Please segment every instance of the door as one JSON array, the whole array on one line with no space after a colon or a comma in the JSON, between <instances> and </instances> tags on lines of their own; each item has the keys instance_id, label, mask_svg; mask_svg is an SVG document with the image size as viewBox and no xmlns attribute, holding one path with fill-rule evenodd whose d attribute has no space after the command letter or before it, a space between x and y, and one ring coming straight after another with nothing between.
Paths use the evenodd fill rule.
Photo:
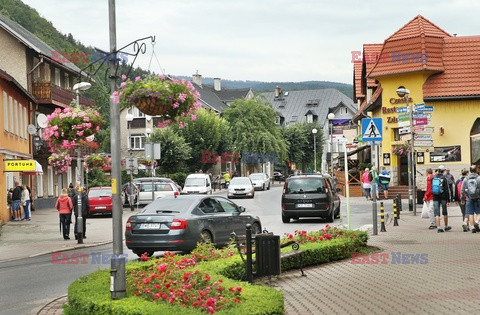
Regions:
<instances>
[{"instance_id":1,"label":"door","mask_svg":"<svg viewBox=\"0 0 480 315\"><path fill-rule=\"evenodd\" d=\"M238 235L245 235L246 231L246 225L250 219L246 216L241 214L237 206L230 201L226 199L217 197L216 199L222 207L224 212L227 214L228 224L226 227L229 237L232 232L234 232Z\"/></svg>"},{"instance_id":2,"label":"door","mask_svg":"<svg viewBox=\"0 0 480 315\"><path fill-rule=\"evenodd\" d=\"M401 156L398 158L399 164L399 168L398 166L399 172L399 180L398 184L401 185L408 185L408 157L406 156Z\"/></svg>"},{"instance_id":3,"label":"door","mask_svg":"<svg viewBox=\"0 0 480 315\"><path fill-rule=\"evenodd\" d=\"M225 213L223 209L219 203L215 199L211 198L206 198L200 203L199 208L205 215L202 219L206 228L212 233L213 239L215 244L219 245L227 243L229 239L229 228L230 222L229 217L232 216L228 213Z\"/></svg>"}]
</instances>

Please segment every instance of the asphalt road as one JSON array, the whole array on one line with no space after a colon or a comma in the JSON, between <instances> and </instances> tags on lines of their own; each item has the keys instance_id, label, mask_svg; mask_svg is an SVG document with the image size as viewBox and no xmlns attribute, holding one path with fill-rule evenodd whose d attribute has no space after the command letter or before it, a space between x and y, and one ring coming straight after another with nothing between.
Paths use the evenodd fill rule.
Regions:
<instances>
[{"instance_id":1,"label":"asphalt road","mask_svg":"<svg viewBox=\"0 0 480 315\"><path fill-rule=\"evenodd\" d=\"M112 254L112 244L66 252L69 256L74 253L78 255L88 254L87 263L67 264L52 264L52 255L45 255L32 258L4 263L0 263L0 293L0 314L32 314L45 304L58 297L66 294L69 284L79 277L90 273L96 270L110 268L110 263L98 263L92 257L92 253ZM260 216L263 228L280 235L298 230L304 230L311 231L323 228L327 223L321 219L305 219L295 220L287 224L281 223L280 204L282 187L276 186L267 191L257 191L254 199L235 199L234 202L245 207L247 211ZM351 204L351 228L357 228L372 223L372 204L364 201L358 202L357 198L357 204ZM333 226L347 225L345 199L342 197L341 214L342 219L334 221ZM137 256L124 246L124 253L128 254L128 260L136 260ZM226 191L218 194L226 196Z\"/></svg>"}]
</instances>

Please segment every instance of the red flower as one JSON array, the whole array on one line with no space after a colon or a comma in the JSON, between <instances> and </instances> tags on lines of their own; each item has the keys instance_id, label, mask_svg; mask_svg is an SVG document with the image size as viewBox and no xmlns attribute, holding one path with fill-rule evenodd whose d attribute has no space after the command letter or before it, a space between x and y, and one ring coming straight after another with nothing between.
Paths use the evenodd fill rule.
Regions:
<instances>
[{"instance_id":1,"label":"red flower","mask_svg":"<svg viewBox=\"0 0 480 315\"><path fill-rule=\"evenodd\" d=\"M292 239L293 237L292 233L291 235L290 233L288 236L289 239ZM296 233L296 232L295 231L295 233Z\"/></svg>"},{"instance_id":2,"label":"red flower","mask_svg":"<svg viewBox=\"0 0 480 315\"><path fill-rule=\"evenodd\" d=\"M323 235L325 236L324 237L329 240L332 238L332 234L328 233L327 233Z\"/></svg>"}]
</instances>

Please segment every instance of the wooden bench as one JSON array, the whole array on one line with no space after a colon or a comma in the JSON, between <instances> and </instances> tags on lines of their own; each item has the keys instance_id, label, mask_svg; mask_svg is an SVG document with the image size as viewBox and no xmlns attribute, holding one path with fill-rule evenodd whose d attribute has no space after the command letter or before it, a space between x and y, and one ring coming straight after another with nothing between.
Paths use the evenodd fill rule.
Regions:
<instances>
[{"instance_id":1,"label":"wooden bench","mask_svg":"<svg viewBox=\"0 0 480 315\"><path fill-rule=\"evenodd\" d=\"M292 245L292 251L280 253L280 261L292 257L296 257L298 263L298 267L301 271L301 276L306 276L303 269L304 265L303 257L304 251L300 249L300 244L293 240L292 240L280 245L280 248L284 248ZM246 253L246 236L239 236L232 232L231 235L235 242L235 246L245 266L245 270L240 280L246 280L247 272L247 261L244 256ZM255 252L255 238L253 235L252 240L252 256ZM265 230L262 232L265 234L272 235L274 234ZM252 259L252 264L256 264L256 259Z\"/></svg>"}]
</instances>

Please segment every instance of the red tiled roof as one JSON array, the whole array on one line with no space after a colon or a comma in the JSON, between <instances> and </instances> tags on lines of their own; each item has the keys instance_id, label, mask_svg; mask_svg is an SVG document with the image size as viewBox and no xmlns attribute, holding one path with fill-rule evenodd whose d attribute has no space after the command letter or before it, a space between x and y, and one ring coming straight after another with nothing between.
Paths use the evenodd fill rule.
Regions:
<instances>
[{"instance_id":1,"label":"red tiled roof","mask_svg":"<svg viewBox=\"0 0 480 315\"><path fill-rule=\"evenodd\" d=\"M426 70L436 71L440 72L444 70L442 58L443 42L443 38L448 38L452 36L447 33L428 20L420 15L418 15L395 33L385 40L379 59L371 71L367 73L367 77L376 77L380 76Z\"/></svg>"},{"instance_id":2,"label":"red tiled roof","mask_svg":"<svg viewBox=\"0 0 480 315\"><path fill-rule=\"evenodd\" d=\"M443 53L443 62L445 70L444 72L430 76L426 81L423 87L424 97L459 96L480 95L480 36L466 36L462 37L448 37L444 38Z\"/></svg>"},{"instance_id":3,"label":"red tiled roof","mask_svg":"<svg viewBox=\"0 0 480 315\"><path fill-rule=\"evenodd\" d=\"M354 63L354 87L355 97L354 101L356 101L357 98L361 98L365 96L362 92L362 63L358 62Z\"/></svg>"},{"instance_id":4,"label":"red tiled roof","mask_svg":"<svg viewBox=\"0 0 480 315\"><path fill-rule=\"evenodd\" d=\"M378 87L372 95L371 99L367 102L366 98L361 104L360 107L357 111L352 118L354 120L358 118L362 113L364 111L372 104L376 102L379 97L380 97L383 90L383 89L380 84Z\"/></svg>"},{"instance_id":5,"label":"red tiled roof","mask_svg":"<svg viewBox=\"0 0 480 315\"><path fill-rule=\"evenodd\" d=\"M363 47L363 59L366 66L366 74L370 73L380 56L382 50L383 44L364 44ZM376 80L372 78L367 78L367 87L377 86Z\"/></svg>"}]
</instances>

